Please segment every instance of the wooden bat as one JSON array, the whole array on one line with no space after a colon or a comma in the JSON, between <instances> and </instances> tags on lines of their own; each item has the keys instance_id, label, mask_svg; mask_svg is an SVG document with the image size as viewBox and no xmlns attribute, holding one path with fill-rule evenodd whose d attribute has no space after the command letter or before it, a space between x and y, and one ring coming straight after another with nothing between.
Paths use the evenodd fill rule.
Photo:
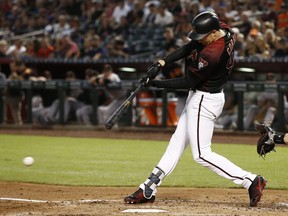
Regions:
<instances>
[{"instance_id":1,"label":"wooden bat","mask_svg":"<svg viewBox=\"0 0 288 216\"><path fill-rule=\"evenodd\" d=\"M105 127L108 129L112 129L112 128L122 117L124 115L128 108L131 104L132 101L135 97L142 89L144 86L144 84L142 82L131 94L117 109L110 117L105 123Z\"/></svg>"}]
</instances>

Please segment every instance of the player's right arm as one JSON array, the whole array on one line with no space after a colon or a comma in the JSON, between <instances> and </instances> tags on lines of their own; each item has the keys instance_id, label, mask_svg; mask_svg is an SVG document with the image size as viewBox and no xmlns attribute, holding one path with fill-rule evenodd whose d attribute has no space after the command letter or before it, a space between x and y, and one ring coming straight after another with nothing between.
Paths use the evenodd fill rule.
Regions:
<instances>
[{"instance_id":1,"label":"player's right arm","mask_svg":"<svg viewBox=\"0 0 288 216\"><path fill-rule=\"evenodd\" d=\"M158 68L157 72L161 70L161 67L169 65L169 64L184 58L189 55L192 49L195 45L194 44L195 42L190 41L190 42L177 49L162 59L158 60L159 61L155 64L158 64ZM180 89L187 89L191 88L191 83L184 77L182 78L171 79L163 80L153 80L151 79L148 83L147 81L146 86L154 86L160 88Z\"/></svg>"}]
</instances>

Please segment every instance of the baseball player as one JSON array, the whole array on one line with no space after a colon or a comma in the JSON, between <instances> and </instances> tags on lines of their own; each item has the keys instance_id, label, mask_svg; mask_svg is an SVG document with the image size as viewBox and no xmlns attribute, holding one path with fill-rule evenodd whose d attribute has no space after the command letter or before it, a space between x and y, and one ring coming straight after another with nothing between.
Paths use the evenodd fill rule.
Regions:
<instances>
[{"instance_id":1,"label":"baseball player","mask_svg":"<svg viewBox=\"0 0 288 216\"><path fill-rule=\"evenodd\" d=\"M224 103L224 97L223 88L228 78L233 66L233 53L236 40L236 36L228 26L220 21L215 13L206 11L197 15L192 22L193 31L190 32L188 36L191 41L159 60L148 68L147 75L140 80L147 86L152 86L161 88L178 89L185 89L189 90L185 106L181 115L176 129L163 156L148 178L142 183L136 192L124 198L124 202L128 204L153 203L155 199L156 189L161 183L174 169L187 146L190 144L194 160L201 165L213 171L219 175L234 182L236 185L241 185L248 190L251 208L257 205L262 195L263 190L266 185L266 181L263 177L244 170L231 162L227 159L211 150L211 142L214 126L214 122L221 113ZM164 65L169 66L169 63L185 58L186 69L185 73L185 77L165 80L158 80L154 79Z\"/></svg>"}]
</instances>

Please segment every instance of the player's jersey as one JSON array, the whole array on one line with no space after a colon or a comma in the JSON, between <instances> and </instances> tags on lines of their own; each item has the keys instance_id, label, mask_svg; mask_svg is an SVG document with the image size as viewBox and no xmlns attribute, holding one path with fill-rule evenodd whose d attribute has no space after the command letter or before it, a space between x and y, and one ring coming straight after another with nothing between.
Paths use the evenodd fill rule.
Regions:
<instances>
[{"instance_id":1,"label":"player's jersey","mask_svg":"<svg viewBox=\"0 0 288 216\"><path fill-rule=\"evenodd\" d=\"M165 87L176 88L186 88L195 90L199 90L207 92L216 92L221 90L226 82L228 78L234 63L234 47L236 40L236 35L230 30L226 24L222 23L221 22L222 28L226 33L225 36L210 44L205 46L200 43L196 41L191 41L187 44L180 48L175 52L165 58L165 62L168 64L174 61L185 57L186 61L185 60L186 66L185 75L185 79L177 79L173 80L173 85L169 80L165 85Z\"/></svg>"}]
</instances>

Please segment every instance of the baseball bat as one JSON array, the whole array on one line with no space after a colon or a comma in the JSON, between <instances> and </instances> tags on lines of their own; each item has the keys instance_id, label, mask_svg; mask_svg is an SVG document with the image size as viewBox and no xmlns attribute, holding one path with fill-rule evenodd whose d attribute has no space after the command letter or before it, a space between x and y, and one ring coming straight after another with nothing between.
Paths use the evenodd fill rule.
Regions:
<instances>
[{"instance_id":1,"label":"baseball bat","mask_svg":"<svg viewBox=\"0 0 288 216\"><path fill-rule=\"evenodd\" d=\"M117 109L110 117L105 123L105 127L108 129L112 129L113 126L118 122L120 118L124 115L128 108L131 104L132 101L139 92L140 92L144 85L142 82L130 95Z\"/></svg>"}]
</instances>

